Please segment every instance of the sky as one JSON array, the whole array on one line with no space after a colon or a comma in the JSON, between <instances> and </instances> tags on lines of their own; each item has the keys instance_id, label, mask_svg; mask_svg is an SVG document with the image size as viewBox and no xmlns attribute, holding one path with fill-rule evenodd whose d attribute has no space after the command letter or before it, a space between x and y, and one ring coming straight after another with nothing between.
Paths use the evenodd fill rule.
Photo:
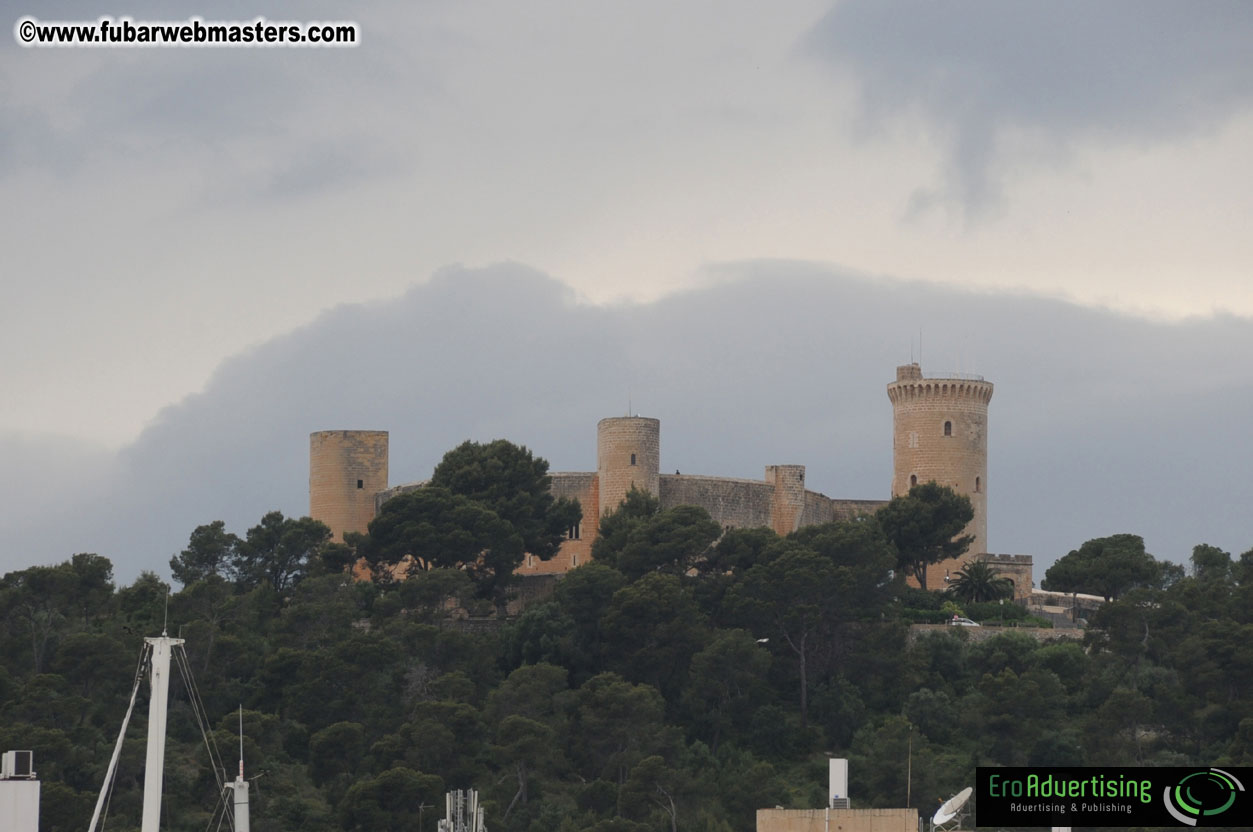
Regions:
<instances>
[{"instance_id":1,"label":"sky","mask_svg":"<svg viewBox=\"0 0 1253 832\"><path fill-rule=\"evenodd\" d=\"M890 410L882 387L921 347L926 372L980 372L998 385L991 412L989 534L993 548L1051 560L1093 535L1143 532L1153 552L1180 560L1202 540L1240 552L1253 545L1247 510L1253 309L1253 61L1253 7L1241 2L794 2L575 3L217 2L211 7L18 0L6 13L56 20L204 18L356 21L361 44L351 49L39 49L0 37L0 450L7 471L0 494L0 571L94 550L114 558L121 578L165 566L195 525L221 518L241 532L269 509L307 510L307 433L334 426L391 429L394 480L424 478L443 451L465 438L516 438L567 470L594 467L594 421L632 407L663 419L662 467L754 477L772 462L808 464L810 485L833 496L885 498L890 476Z\"/></svg>"}]
</instances>

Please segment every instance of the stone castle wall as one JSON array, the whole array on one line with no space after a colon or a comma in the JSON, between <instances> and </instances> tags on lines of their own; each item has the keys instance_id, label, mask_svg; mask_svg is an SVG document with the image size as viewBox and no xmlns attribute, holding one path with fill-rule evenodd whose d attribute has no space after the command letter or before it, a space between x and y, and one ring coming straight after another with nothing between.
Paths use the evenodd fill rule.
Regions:
<instances>
[{"instance_id":1,"label":"stone castle wall","mask_svg":"<svg viewBox=\"0 0 1253 832\"><path fill-rule=\"evenodd\" d=\"M771 505L775 488L767 482L754 480L678 474L661 476L660 498L663 509L680 505L695 505L706 509L714 521L725 528L771 526Z\"/></svg>"}]
</instances>

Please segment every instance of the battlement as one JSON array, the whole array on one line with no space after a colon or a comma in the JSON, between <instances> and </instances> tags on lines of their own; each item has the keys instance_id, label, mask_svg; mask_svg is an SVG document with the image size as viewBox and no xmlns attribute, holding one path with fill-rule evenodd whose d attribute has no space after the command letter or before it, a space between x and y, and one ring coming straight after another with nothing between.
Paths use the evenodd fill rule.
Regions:
<instances>
[{"instance_id":1,"label":"battlement","mask_svg":"<svg viewBox=\"0 0 1253 832\"><path fill-rule=\"evenodd\" d=\"M902 365L897 368L897 379L887 385L888 396L894 404L907 402L913 400L937 398L950 401L965 399L986 405L992 396L994 385L984 380L982 376L972 374L952 373L942 376L924 376L919 364Z\"/></svg>"}]
</instances>

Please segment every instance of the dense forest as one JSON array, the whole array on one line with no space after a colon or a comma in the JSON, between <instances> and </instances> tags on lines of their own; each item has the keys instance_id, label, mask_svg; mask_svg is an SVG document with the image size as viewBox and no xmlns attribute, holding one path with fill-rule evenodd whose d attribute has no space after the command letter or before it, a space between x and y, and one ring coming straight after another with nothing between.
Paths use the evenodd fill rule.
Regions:
<instances>
[{"instance_id":1,"label":"dense forest","mask_svg":"<svg viewBox=\"0 0 1253 832\"><path fill-rule=\"evenodd\" d=\"M947 593L907 588L903 577L950 551L968 504L945 489L922 485L875 516L778 535L767 529L722 529L701 508L667 508L638 491L602 522L592 562L550 582L518 611L515 569L526 552L551 556L580 507L548 495L545 462L500 441L450 451L428 486L388 502L366 534L331 544L325 525L272 512L239 537L215 521L196 528L171 562L177 592L152 571L117 587L109 559L88 553L0 578L0 749L33 749L41 782L43 832L86 829L130 693L143 636L169 631L183 639L196 690L174 677L163 814L174 832L222 828L217 784L190 696L214 719L209 734L233 778L240 710L257 829L365 832L433 831L447 788L478 788L491 830L751 831L758 807L816 808L825 804L827 756L848 757L853 806L915 806L927 817L983 765L1253 765L1253 550L1239 557L1198 545L1187 569L1152 558L1133 534L1088 541L1057 562L1046 584L1109 597L1080 640L1039 640L1020 630L1026 610L997 600L1006 588L996 575L968 569ZM126 739L105 829L138 830L144 755L144 690ZM942 620L964 614L1000 630L976 640L965 626L910 631L914 622Z\"/></svg>"}]
</instances>

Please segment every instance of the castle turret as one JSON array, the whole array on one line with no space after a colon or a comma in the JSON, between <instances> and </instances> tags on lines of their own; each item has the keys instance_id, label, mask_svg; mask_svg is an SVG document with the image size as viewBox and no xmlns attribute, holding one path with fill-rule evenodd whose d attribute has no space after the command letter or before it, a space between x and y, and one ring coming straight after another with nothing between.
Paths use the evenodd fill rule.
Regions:
<instances>
[{"instance_id":1,"label":"castle turret","mask_svg":"<svg viewBox=\"0 0 1253 832\"><path fill-rule=\"evenodd\" d=\"M771 501L771 525L775 532L784 537L799 528L805 505L805 465L772 465L765 468L765 480L773 485L774 489Z\"/></svg>"},{"instance_id":2,"label":"castle turret","mask_svg":"<svg viewBox=\"0 0 1253 832\"><path fill-rule=\"evenodd\" d=\"M924 377L920 365L915 363L898 367L896 381L886 387L894 412L894 472L891 490L893 496L906 494L913 485L934 481L970 498L975 516L964 533L975 536L966 556L958 561L950 561L930 566L927 577L928 588L943 588L945 572L955 572L971 556L987 553L987 426L988 406L994 385L978 376L959 374L941 378Z\"/></svg>"},{"instance_id":3,"label":"castle turret","mask_svg":"<svg viewBox=\"0 0 1253 832\"><path fill-rule=\"evenodd\" d=\"M658 419L634 416L601 419L597 427L597 443L599 504L602 514L615 512L632 486L655 496L659 495L660 474L659 470L660 424Z\"/></svg>"},{"instance_id":4,"label":"castle turret","mask_svg":"<svg viewBox=\"0 0 1253 832\"><path fill-rule=\"evenodd\" d=\"M333 541L342 541L345 532L364 533L375 514L375 495L388 487L388 431L370 431L335 430L310 433L309 516L330 526Z\"/></svg>"}]
</instances>

